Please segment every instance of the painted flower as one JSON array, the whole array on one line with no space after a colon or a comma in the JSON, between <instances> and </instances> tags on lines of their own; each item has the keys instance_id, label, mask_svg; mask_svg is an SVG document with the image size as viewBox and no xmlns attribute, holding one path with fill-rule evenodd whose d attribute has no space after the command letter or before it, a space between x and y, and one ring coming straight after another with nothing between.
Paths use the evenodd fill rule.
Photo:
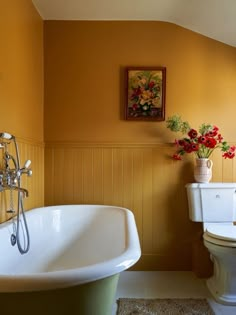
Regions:
<instances>
[{"instance_id":1,"label":"painted flower","mask_svg":"<svg viewBox=\"0 0 236 315\"><path fill-rule=\"evenodd\" d=\"M134 111L137 110L138 106L137 104L133 104L133 105L132 107Z\"/></svg>"},{"instance_id":2,"label":"painted flower","mask_svg":"<svg viewBox=\"0 0 236 315\"><path fill-rule=\"evenodd\" d=\"M157 98L153 98L152 101L152 105L155 107L161 107L161 101L160 97L155 97Z\"/></svg>"},{"instance_id":3,"label":"painted flower","mask_svg":"<svg viewBox=\"0 0 236 315\"><path fill-rule=\"evenodd\" d=\"M144 85L146 84L147 80L145 77L143 77L140 79L140 83Z\"/></svg>"},{"instance_id":4,"label":"painted flower","mask_svg":"<svg viewBox=\"0 0 236 315\"><path fill-rule=\"evenodd\" d=\"M183 121L179 115L175 115L167 119L167 126L171 131L178 132L182 133L187 135L181 139L175 141L177 148L177 152L172 156L176 160L181 160L183 155L186 153L193 153L199 158L209 158L215 149L219 149L223 152L222 157L230 159L234 158L236 153L236 146L229 146L227 142L223 138L219 132L219 128L214 125L204 123L200 126L198 131L190 127L189 122Z\"/></svg>"},{"instance_id":5,"label":"painted flower","mask_svg":"<svg viewBox=\"0 0 236 315\"><path fill-rule=\"evenodd\" d=\"M152 99L153 93L149 90L144 90L140 96L142 98L145 100L149 100L151 97Z\"/></svg>"},{"instance_id":6,"label":"painted flower","mask_svg":"<svg viewBox=\"0 0 236 315\"><path fill-rule=\"evenodd\" d=\"M146 111L150 108L149 107L148 105L144 105L143 107L142 105L142 109L145 111Z\"/></svg>"},{"instance_id":7,"label":"painted flower","mask_svg":"<svg viewBox=\"0 0 236 315\"><path fill-rule=\"evenodd\" d=\"M149 88L151 89L155 86L155 82L154 81L150 81L149 84Z\"/></svg>"}]
</instances>

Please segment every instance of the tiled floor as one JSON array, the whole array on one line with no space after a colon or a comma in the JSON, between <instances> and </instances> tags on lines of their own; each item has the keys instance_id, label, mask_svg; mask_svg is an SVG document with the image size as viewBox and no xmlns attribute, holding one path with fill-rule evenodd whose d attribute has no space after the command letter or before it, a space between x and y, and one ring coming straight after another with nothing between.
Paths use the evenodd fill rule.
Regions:
<instances>
[{"instance_id":1,"label":"tiled floor","mask_svg":"<svg viewBox=\"0 0 236 315\"><path fill-rule=\"evenodd\" d=\"M187 298L185 297L193 298L207 298L212 307L216 315L236 315L236 307L223 305L215 302L211 296L205 284L205 280L197 278L192 272L161 272L157 271L153 272L126 271L126 272L121 273L116 295L116 299L121 297L146 298ZM116 304L115 302L112 315L116 315Z\"/></svg>"}]
</instances>

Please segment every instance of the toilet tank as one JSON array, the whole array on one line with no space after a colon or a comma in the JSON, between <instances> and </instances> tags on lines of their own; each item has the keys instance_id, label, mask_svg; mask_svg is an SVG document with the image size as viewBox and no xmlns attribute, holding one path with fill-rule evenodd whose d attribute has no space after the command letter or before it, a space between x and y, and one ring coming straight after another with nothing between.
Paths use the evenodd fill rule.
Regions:
<instances>
[{"instance_id":1,"label":"toilet tank","mask_svg":"<svg viewBox=\"0 0 236 315\"><path fill-rule=\"evenodd\" d=\"M189 210L189 214L190 220L198 222L231 222L236 221L236 183L193 183L186 185L188 201Z\"/></svg>"}]
</instances>

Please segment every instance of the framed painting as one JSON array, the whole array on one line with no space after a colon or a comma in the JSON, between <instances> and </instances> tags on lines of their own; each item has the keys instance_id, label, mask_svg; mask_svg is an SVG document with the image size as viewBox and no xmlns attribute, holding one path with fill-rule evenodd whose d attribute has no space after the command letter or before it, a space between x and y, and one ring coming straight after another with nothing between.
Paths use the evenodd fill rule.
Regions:
<instances>
[{"instance_id":1,"label":"framed painting","mask_svg":"<svg viewBox=\"0 0 236 315\"><path fill-rule=\"evenodd\" d=\"M125 70L126 81L125 106L125 119L128 120L161 121L165 120L165 98L166 76L166 67L127 67Z\"/></svg>"}]
</instances>

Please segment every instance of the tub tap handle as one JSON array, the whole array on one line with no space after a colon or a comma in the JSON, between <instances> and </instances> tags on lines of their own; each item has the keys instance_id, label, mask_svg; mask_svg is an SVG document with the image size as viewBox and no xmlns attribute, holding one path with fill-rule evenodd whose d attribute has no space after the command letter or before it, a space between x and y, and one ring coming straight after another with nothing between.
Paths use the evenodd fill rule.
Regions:
<instances>
[{"instance_id":1,"label":"tub tap handle","mask_svg":"<svg viewBox=\"0 0 236 315\"><path fill-rule=\"evenodd\" d=\"M27 176L32 176L32 171L33 170L29 169L30 163L31 165L31 160L27 160L24 165L23 168L22 168L17 171L17 176L20 177L22 173L29 175Z\"/></svg>"},{"instance_id":2,"label":"tub tap handle","mask_svg":"<svg viewBox=\"0 0 236 315\"><path fill-rule=\"evenodd\" d=\"M26 161L23 168L28 169L31 164L31 160L26 160Z\"/></svg>"}]
</instances>

